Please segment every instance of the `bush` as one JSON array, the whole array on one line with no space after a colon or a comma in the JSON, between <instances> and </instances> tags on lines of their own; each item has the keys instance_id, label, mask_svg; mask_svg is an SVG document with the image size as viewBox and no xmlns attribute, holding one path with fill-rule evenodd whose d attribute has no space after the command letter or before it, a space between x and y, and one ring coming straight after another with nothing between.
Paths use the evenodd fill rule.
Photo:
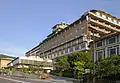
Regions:
<instances>
[{"instance_id":1,"label":"bush","mask_svg":"<svg viewBox=\"0 0 120 83\"><path fill-rule=\"evenodd\" d=\"M63 76L63 72L59 72L58 74L57 72L57 76Z\"/></svg>"},{"instance_id":2,"label":"bush","mask_svg":"<svg viewBox=\"0 0 120 83\"><path fill-rule=\"evenodd\" d=\"M114 55L113 56L106 58L98 62L98 64L96 64L96 75L98 78L102 78L113 79L119 79L120 77L120 56Z\"/></svg>"},{"instance_id":3,"label":"bush","mask_svg":"<svg viewBox=\"0 0 120 83\"><path fill-rule=\"evenodd\" d=\"M74 77L73 72L69 70L65 70L64 72L63 70L63 75L64 77L68 77L73 78Z\"/></svg>"},{"instance_id":4,"label":"bush","mask_svg":"<svg viewBox=\"0 0 120 83\"><path fill-rule=\"evenodd\" d=\"M56 76L63 76L63 72L58 72L57 70L53 70L49 73Z\"/></svg>"}]
</instances>

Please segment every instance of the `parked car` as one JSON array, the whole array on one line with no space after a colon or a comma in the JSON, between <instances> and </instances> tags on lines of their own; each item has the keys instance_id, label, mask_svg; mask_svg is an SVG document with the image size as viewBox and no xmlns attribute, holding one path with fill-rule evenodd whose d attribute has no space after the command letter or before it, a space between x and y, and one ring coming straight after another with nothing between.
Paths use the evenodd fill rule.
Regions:
<instances>
[{"instance_id":1,"label":"parked car","mask_svg":"<svg viewBox=\"0 0 120 83\"><path fill-rule=\"evenodd\" d=\"M45 74L41 74L40 77L42 79L47 79L48 77L48 75L44 73Z\"/></svg>"}]
</instances>

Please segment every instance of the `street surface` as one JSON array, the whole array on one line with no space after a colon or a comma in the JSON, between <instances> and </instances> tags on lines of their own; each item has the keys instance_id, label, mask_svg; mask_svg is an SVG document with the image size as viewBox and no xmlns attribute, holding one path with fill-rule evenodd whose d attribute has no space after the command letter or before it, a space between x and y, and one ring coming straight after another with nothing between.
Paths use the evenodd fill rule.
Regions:
<instances>
[{"instance_id":1,"label":"street surface","mask_svg":"<svg viewBox=\"0 0 120 83\"><path fill-rule=\"evenodd\" d=\"M5 76L0 76L0 83L71 83L73 82L68 82L64 80L48 80L36 79L22 78L15 77Z\"/></svg>"}]
</instances>

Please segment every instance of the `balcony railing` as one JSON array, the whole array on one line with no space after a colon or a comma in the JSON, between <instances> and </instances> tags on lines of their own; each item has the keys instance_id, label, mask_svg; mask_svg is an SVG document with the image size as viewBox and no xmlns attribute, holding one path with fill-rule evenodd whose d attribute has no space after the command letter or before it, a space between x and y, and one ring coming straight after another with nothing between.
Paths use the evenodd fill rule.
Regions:
<instances>
[{"instance_id":1,"label":"balcony railing","mask_svg":"<svg viewBox=\"0 0 120 83\"><path fill-rule=\"evenodd\" d=\"M89 12L89 14L98 18L104 21L106 21L115 25L119 27L120 27L120 24L116 23L118 22L113 22L109 20L97 15L91 12Z\"/></svg>"},{"instance_id":2,"label":"balcony railing","mask_svg":"<svg viewBox=\"0 0 120 83\"><path fill-rule=\"evenodd\" d=\"M90 18L90 22L96 23L97 24L108 29L113 31L120 32L120 29L115 28L117 27L113 27L110 25L108 25L104 23L94 20Z\"/></svg>"}]
</instances>

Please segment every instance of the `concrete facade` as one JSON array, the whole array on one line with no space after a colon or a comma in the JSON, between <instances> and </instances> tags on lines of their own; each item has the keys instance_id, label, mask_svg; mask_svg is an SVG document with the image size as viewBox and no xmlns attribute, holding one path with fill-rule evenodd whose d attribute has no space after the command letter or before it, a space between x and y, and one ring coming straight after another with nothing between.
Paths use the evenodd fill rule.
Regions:
<instances>
[{"instance_id":1,"label":"concrete facade","mask_svg":"<svg viewBox=\"0 0 120 83\"><path fill-rule=\"evenodd\" d=\"M119 41L120 36L115 36L115 35L120 33L120 19L116 18L116 17L109 14L103 11L99 10L91 10L86 12L79 18L79 19L74 22L70 24L64 24L68 26L63 26L63 27L60 31L59 28L56 24L53 29L53 31L50 35L49 34L45 40L44 40L38 45L32 49L30 51L26 52L26 56L34 56L32 55L38 56L45 59L53 59L57 57L65 55L69 53L71 53L77 51L91 51L92 49L92 44L93 38L95 38L95 42L98 43L102 40L102 41L106 41L104 42L102 47L98 47L96 48L96 52L97 56L96 57L100 54L99 49L100 51L103 47L105 49L103 50L105 55L103 56L107 57L108 56L110 52L106 52L109 50L112 50L111 46L112 47L116 46L115 47L119 52L120 53L119 46L120 48ZM114 45L111 43L112 44L107 44L109 37L114 37L114 36L119 39L118 40L116 39L114 40L119 42L115 42ZM61 22L60 26L64 25ZM117 50L116 54L118 52ZM110 40L112 41L112 39ZM55 31L56 30L58 31ZM96 59L97 61L97 58Z\"/></svg>"},{"instance_id":2,"label":"concrete facade","mask_svg":"<svg viewBox=\"0 0 120 83\"><path fill-rule=\"evenodd\" d=\"M8 63L12 61L14 59L10 58L1 58L0 61L0 68L6 68Z\"/></svg>"},{"instance_id":3,"label":"concrete facade","mask_svg":"<svg viewBox=\"0 0 120 83\"><path fill-rule=\"evenodd\" d=\"M42 65L41 68L45 69L46 70L53 70L52 64L52 60L45 60L41 58L35 56L31 56L27 57L25 56L21 56L23 57L19 57L15 59L9 63L7 65L8 68L15 68L17 70L21 70L23 67L28 68L29 68L30 64L31 65L35 67Z\"/></svg>"}]
</instances>

